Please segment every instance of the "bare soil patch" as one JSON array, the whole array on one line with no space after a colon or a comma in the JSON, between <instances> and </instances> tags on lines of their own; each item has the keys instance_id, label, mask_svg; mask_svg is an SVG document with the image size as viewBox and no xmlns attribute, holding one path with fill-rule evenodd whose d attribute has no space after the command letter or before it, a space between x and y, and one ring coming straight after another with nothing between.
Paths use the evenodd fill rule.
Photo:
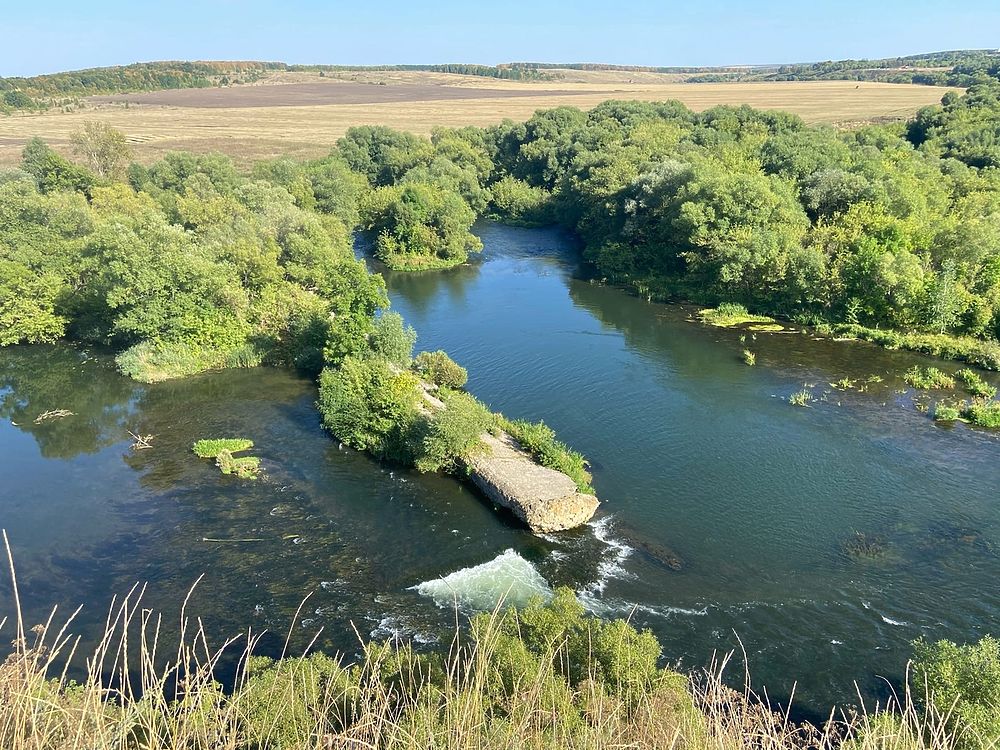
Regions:
<instances>
[{"instance_id":1,"label":"bare soil patch","mask_svg":"<svg viewBox=\"0 0 1000 750\"><path fill-rule=\"evenodd\" d=\"M535 88L478 88L451 86L440 84L401 84L385 85L339 81L332 81L195 89L182 89L119 95L89 97L87 101L95 105L127 103L131 105L153 105L189 108L250 108L374 104L518 97L595 94L599 91Z\"/></svg>"}]
</instances>

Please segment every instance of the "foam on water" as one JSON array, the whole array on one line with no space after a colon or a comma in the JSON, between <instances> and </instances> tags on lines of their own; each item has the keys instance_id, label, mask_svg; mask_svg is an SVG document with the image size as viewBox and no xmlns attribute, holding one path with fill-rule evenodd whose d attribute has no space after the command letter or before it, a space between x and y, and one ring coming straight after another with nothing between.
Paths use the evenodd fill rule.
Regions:
<instances>
[{"instance_id":1,"label":"foam on water","mask_svg":"<svg viewBox=\"0 0 1000 750\"><path fill-rule=\"evenodd\" d=\"M551 598L552 591L547 582L532 564L524 559L512 549L508 549L492 560L483 564L458 570L443 577L423 582L413 587L417 592L432 599L438 606L449 608L456 605L465 610L484 611L492 609L502 600L506 604L522 606L533 596L540 596L545 599Z\"/></svg>"}]
</instances>

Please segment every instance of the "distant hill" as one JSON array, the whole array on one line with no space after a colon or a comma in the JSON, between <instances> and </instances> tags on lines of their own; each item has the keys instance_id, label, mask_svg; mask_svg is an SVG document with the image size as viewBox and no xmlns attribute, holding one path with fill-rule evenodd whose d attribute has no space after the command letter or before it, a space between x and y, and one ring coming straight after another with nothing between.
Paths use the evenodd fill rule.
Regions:
<instances>
[{"instance_id":1,"label":"distant hill","mask_svg":"<svg viewBox=\"0 0 1000 750\"><path fill-rule=\"evenodd\" d=\"M261 61L161 61L81 70L29 77L0 78L0 111L43 109L93 95L237 85L257 82L272 72L293 72L396 71L420 71L469 75L511 80L551 80L560 78L559 70L645 72L679 74L685 82L851 80L967 87L980 83L1000 80L1000 50L959 50L874 60L847 60L785 65L702 67L653 67L582 63L548 63L516 62L493 66L469 64L390 65L384 66L300 65Z\"/></svg>"},{"instance_id":2,"label":"distant hill","mask_svg":"<svg viewBox=\"0 0 1000 750\"><path fill-rule=\"evenodd\" d=\"M851 80L963 87L1000 80L1000 50L955 50L891 58L830 61L796 64L708 67L651 67L580 63L553 64L524 62L511 63L511 67L542 71L559 69L582 70L612 70L680 74L688 74L686 82L763 81Z\"/></svg>"},{"instance_id":3,"label":"distant hill","mask_svg":"<svg viewBox=\"0 0 1000 750\"><path fill-rule=\"evenodd\" d=\"M489 66L465 64L371 66L294 65L278 62L244 61L199 62L163 61L89 69L28 77L0 78L0 104L10 109L32 109L43 108L84 96L235 85L252 83L273 72L326 72L360 70L405 70L450 73L516 80L544 80L553 76L539 70L513 66Z\"/></svg>"}]
</instances>

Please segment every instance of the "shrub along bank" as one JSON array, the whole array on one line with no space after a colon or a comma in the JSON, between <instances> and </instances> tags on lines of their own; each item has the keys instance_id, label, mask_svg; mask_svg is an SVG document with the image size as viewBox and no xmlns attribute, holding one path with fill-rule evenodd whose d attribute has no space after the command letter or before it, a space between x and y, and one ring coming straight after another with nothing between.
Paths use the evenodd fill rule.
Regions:
<instances>
[{"instance_id":1,"label":"shrub along bank","mask_svg":"<svg viewBox=\"0 0 1000 750\"><path fill-rule=\"evenodd\" d=\"M211 651L202 627L187 623L188 641L181 644L175 659L151 652L159 631L157 616L141 619L147 636L131 643L121 630L137 620L138 603L126 599L128 617L109 617L106 636L80 683L70 681L60 666L73 648L54 624L31 629L17 621L18 632L29 634L0 665L0 745L11 750L57 747L66 750L158 749L299 750L346 748L489 750L520 748L747 750L765 747L775 750L986 750L1000 738L1000 648L992 637L966 647L947 642L916 642L913 681L922 691L899 691L903 699L869 712L835 714L827 726L795 725L748 690L739 692L725 686L723 668L686 675L662 667L661 647L653 635L622 620L603 621L587 615L571 590L558 588L548 602L537 599L523 608L473 616L445 651L419 652L406 643L365 643L353 660L316 653L277 660L254 655L252 642L241 655L233 686L223 690L215 670L226 651Z\"/></svg>"}]
</instances>

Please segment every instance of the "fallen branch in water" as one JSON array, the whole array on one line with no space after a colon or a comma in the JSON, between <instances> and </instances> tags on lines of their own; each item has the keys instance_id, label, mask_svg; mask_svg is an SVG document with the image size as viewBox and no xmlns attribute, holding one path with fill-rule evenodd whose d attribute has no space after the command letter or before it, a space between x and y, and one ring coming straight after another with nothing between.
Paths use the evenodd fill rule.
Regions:
<instances>
[{"instance_id":1,"label":"fallen branch in water","mask_svg":"<svg viewBox=\"0 0 1000 750\"><path fill-rule=\"evenodd\" d=\"M127 430L128 434L133 438L134 442L131 447L132 450L139 450L146 449L151 447L151 441L155 436L151 434L143 436L135 433L130 430Z\"/></svg>"},{"instance_id":2,"label":"fallen branch in water","mask_svg":"<svg viewBox=\"0 0 1000 750\"><path fill-rule=\"evenodd\" d=\"M48 420L67 417L76 415L73 412L61 409L44 412L34 419L34 423L38 424Z\"/></svg>"},{"instance_id":3,"label":"fallen branch in water","mask_svg":"<svg viewBox=\"0 0 1000 750\"><path fill-rule=\"evenodd\" d=\"M232 539L224 539L203 537L202 542L219 543L237 543L258 542L267 541L263 538L254 538Z\"/></svg>"}]
</instances>

